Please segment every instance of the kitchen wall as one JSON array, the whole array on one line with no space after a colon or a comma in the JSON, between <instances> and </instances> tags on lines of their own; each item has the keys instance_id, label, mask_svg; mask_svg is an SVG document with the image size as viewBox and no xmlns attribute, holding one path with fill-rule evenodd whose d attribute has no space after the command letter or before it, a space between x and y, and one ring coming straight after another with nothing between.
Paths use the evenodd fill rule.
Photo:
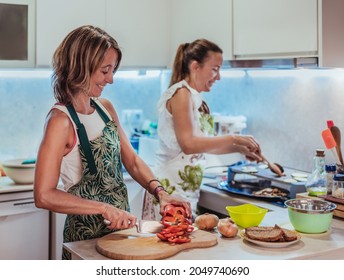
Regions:
<instances>
[{"instance_id":1,"label":"kitchen wall","mask_svg":"<svg viewBox=\"0 0 344 280\"><path fill-rule=\"evenodd\" d=\"M326 128L326 121L331 118L339 128L344 129L344 115L342 111L344 100L344 69L258 70L238 70L223 70L221 80L216 83L210 93L202 93L213 112L231 115L243 115L247 117L247 128L242 132L255 136L260 143L267 158L278 163L303 170L310 171L313 165L313 156L316 148L325 148L321 136L321 131ZM43 131L45 116L54 102L51 86L50 71L44 70L6 71L0 69L0 161L6 159L14 157L35 157ZM142 109L144 118L156 122L156 104L162 91L167 87L170 75L170 71L119 71L115 76L115 82L104 90L103 96L111 100L115 106L120 117L123 110L128 109ZM332 163L333 159L331 152L326 150L326 160Z\"/></svg>"}]
</instances>

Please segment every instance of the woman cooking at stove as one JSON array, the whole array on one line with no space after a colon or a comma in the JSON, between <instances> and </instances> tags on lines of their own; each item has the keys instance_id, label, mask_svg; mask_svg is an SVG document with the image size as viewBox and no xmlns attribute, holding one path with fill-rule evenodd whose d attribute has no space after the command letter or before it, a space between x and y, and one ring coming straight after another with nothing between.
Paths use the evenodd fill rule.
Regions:
<instances>
[{"instance_id":1,"label":"woman cooking at stove","mask_svg":"<svg viewBox=\"0 0 344 280\"><path fill-rule=\"evenodd\" d=\"M214 43L204 39L200 39L190 43L186 43L179 46L175 58L169 87L163 94L158 104L158 112L159 116L158 123L159 147L157 154L157 166L156 173L163 185L169 193L177 194L191 202L193 215L197 215L197 206L205 163L204 153L214 154L241 153L249 159L255 161L262 161L260 147L256 140L252 136L234 135L213 136L213 121L207 105L201 96L200 92L209 92L214 83L220 79L220 70L223 60L221 48ZM144 201L143 219L159 219L155 206L156 202L153 197L146 193Z\"/></svg>"},{"instance_id":2,"label":"woman cooking at stove","mask_svg":"<svg viewBox=\"0 0 344 280\"><path fill-rule=\"evenodd\" d=\"M101 237L115 230L133 227L136 222L136 217L130 214L129 210L127 189L123 180L122 163L132 177L160 202L160 212L163 213L164 207L169 203L185 207L188 217L192 216L189 202L170 195L162 188L150 169L138 156L132 147L121 126L115 109L108 100L99 98L105 86L113 83L113 76L120 64L122 55L116 41L104 31L98 28L88 25L80 27L69 33L57 49L53 57L53 80L54 94L57 101L47 116L44 134L39 150L36 165L34 188L35 202L36 206L56 212L68 214L66 220L64 230L64 242L68 242ZM57 186L60 175L66 191L58 190ZM71 256L64 250L63 259L67 259ZM108 221L107 225L103 221Z\"/></svg>"}]
</instances>

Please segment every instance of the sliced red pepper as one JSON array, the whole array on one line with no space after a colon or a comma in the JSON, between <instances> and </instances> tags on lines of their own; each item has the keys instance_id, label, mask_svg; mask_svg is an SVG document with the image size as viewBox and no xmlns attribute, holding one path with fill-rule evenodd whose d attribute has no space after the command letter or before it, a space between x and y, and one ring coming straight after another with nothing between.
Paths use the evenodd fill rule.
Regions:
<instances>
[{"instance_id":1,"label":"sliced red pepper","mask_svg":"<svg viewBox=\"0 0 344 280\"><path fill-rule=\"evenodd\" d=\"M164 216L162 219L162 224L165 226L179 225L179 224L184 222L185 220L184 216L180 215L176 215L174 216Z\"/></svg>"},{"instance_id":2,"label":"sliced red pepper","mask_svg":"<svg viewBox=\"0 0 344 280\"><path fill-rule=\"evenodd\" d=\"M175 223L175 218L172 216L166 216L161 219L163 220L161 220L163 225L166 226L166 227L171 226Z\"/></svg>"},{"instance_id":3,"label":"sliced red pepper","mask_svg":"<svg viewBox=\"0 0 344 280\"><path fill-rule=\"evenodd\" d=\"M195 227L189 226L188 227L186 230L186 232L190 233L193 232L194 228Z\"/></svg>"},{"instance_id":4,"label":"sliced red pepper","mask_svg":"<svg viewBox=\"0 0 344 280\"><path fill-rule=\"evenodd\" d=\"M178 237L173 237L168 239L169 242L174 243L186 243L191 241L191 239L186 236L176 236Z\"/></svg>"},{"instance_id":5,"label":"sliced red pepper","mask_svg":"<svg viewBox=\"0 0 344 280\"><path fill-rule=\"evenodd\" d=\"M186 213L184 208L180 206L175 206L171 204L170 204L166 206L164 212L164 216L170 216L181 215L185 217L186 217Z\"/></svg>"},{"instance_id":6,"label":"sliced red pepper","mask_svg":"<svg viewBox=\"0 0 344 280\"><path fill-rule=\"evenodd\" d=\"M175 206L171 204L165 207L164 214L162 220L161 220L164 227L156 236L163 241L167 241L171 243L183 243L190 242L189 234L195 229L191 226L192 222L189 218L186 217L186 213L184 208L180 206Z\"/></svg>"},{"instance_id":7,"label":"sliced red pepper","mask_svg":"<svg viewBox=\"0 0 344 280\"><path fill-rule=\"evenodd\" d=\"M184 208L179 206L178 206L176 207L175 208L175 214L181 215L185 217L186 217L186 213Z\"/></svg>"},{"instance_id":8,"label":"sliced red pepper","mask_svg":"<svg viewBox=\"0 0 344 280\"><path fill-rule=\"evenodd\" d=\"M165 241L167 241L169 239L161 233L157 233L157 237L162 240Z\"/></svg>"}]
</instances>

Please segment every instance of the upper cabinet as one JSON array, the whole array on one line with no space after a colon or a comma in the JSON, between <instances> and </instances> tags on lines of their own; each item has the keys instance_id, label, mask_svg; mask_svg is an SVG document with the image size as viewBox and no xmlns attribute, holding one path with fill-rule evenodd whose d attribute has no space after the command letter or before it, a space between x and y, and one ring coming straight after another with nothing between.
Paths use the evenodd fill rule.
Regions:
<instances>
[{"instance_id":1,"label":"upper cabinet","mask_svg":"<svg viewBox=\"0 0 344 280\"><path fill-rule=\"evenodd\" d=\"M329 67L344 67L344 38L343 33L344 19L343 15L344 7L344 0L322 0L322 36L321 47L322 51L321 56L320 66Z\"/></svg>"},{"instance_id":2,"label":"upper cabinet","mask_svg":"<svg viewBox=\"0 0 344 280\"><path fill-rule=\"evenodd\" d=\"M117 40L123 52L121 69L138 68L170 68L179 45L200 38L206 38L218 44L223 50L224 60L247 60L277 58L291 58L314 57L319 58L319 66L338 67L344 67L344 58L343 54L344 43L341 28L344 24L344 18L341 14L344 8L344 0L215 0L100 0L96 1L92 0L36 0L36 67L51 67L51 60L54 52L65 36L73 29L84 24L91 24L103 28Z\"/></svg>"},{"instance_id":3,"label":"upper cabinet","mask_svg":"<svg viewBox=\"0 0 344 280\"><path fill-rule=\"evenodd\" d=\"M78 26L85 24L92 24L104 28L106 23L105 18L106 0L72 0L74 1L66 0L36 0L37 11L36 30L37 34L36 55L36 63L37 67L51 67L51 61L54 52L58 46L68 33Z\"/></svg>"},{"instance_id":4,"label":"upper cabinet","mask_svg":"<svg viewBox=\"0 0 344 280\"><path fill-rule=\"evenodd\" d=\"M16 67L20 68L25 67L34 67L35 65L36 42L35 38L36 34L36 11L35 0L2 0L0 4L0 68L9 68Z\"/></svg>"},{"instance_id":5,"label":"upper cabinet","mask_svg":"<svg viewBox=\"0 0 344 280\"><path fill-rule=\"evenodd\" d=\"M168 19L168 11L167 7L168 0L90 0L37 0L37 56L36 63L37 67L50 67L53 54L60 43L70 31L79 26L86 24L91 24L103 28L118 41L123 53L121 68L150 67L164 67L167 65L169 46Z\"/></svg>"},{"instance_id":6,"label":"upper cabinet","mask_svg":"<svg viewBox=\"0 0 344 280\"><path fill-rule=\"evenodd\" d=\"M170 2L170 41L170 66L173 61L174 56L179 45L183 43L189 43L200 38L205 38L218 44L223 50L223 55L225 60L232 60L232 0L201 0L174 0Z\"/></svg>"},{"instance_id":7,"label":"upper cabinet","mask_svg":"<svg viewBox=\"0 0 344 280\"><path fill-rule=\"evenodd\" d=\"M233 0L233 55L235 59L278 58L318 56L318 1L316 0L248 0Z\"/></svg>"},{"instance_id":8,"label":"upper cabinet","mask_svg":"<svg viewBox=\"0 0 344 280\"><path fill-rule=\"evenodd\" d=\"M123 53L121 68L152 67L165 67L167 63L169 48L169 24L168 0L106 0L106 31L112 35L118 42Z\"/></svg>"}]
</instances>

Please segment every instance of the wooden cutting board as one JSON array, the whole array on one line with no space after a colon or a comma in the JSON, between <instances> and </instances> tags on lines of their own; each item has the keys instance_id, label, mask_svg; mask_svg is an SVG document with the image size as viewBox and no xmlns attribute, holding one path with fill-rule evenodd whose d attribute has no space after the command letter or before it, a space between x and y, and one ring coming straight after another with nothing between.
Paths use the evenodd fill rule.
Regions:
<instances>
[{"instance_id":1,"label":"wooden cutting board","mask_svg":"<svg viewBox=\"0 0 344 280\"><path fill-rule=\"evenodd\" d=\"M210 247L217 244L217 238L216 233L212 233L201 230L196 230L189 236L192 238L191 242L179 244L170 244L170 243L161 241L155 234L151 234L148 236L143 236L127 233L112 233L99 239L96 244L96 250L101 254L109 258L125 260L152 260L163 259L172 256L185 249Z\"/></svg>"}]
</instances>

